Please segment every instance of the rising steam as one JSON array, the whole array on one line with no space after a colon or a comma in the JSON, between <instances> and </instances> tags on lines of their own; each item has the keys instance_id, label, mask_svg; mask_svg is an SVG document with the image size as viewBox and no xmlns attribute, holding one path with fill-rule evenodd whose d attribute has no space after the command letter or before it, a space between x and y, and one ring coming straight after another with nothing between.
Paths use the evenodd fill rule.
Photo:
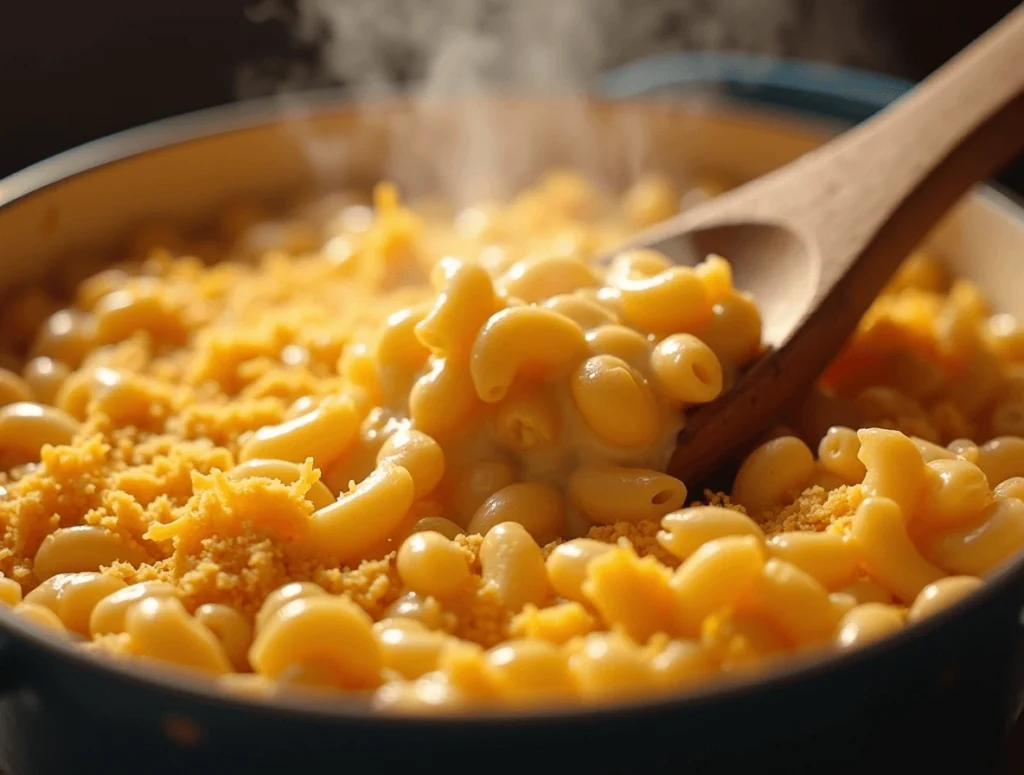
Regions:
<instances>
[{"instance_id":1,"label":"rising steam","mask_svg":"<svg viewBox=\"0 0 1024 775\"><path fill-rule=\"evenodd\" d=\"M374 102L400 93L413 98L417 110L414 123L369 116L365 133L387 136L390 148L384 174L401 180L406 188L439 190L462 202L506 191L548 164L554 147L557 160L584 168L587 173L600 179L607 171L608 144L598 139L581 97L593 91L605 69L661 50L734 48L753 52L838 59L856 63L870 56L868 47L885 50L867 19L850 4L807 3L800 0L442 0L295 0L294 14L279 0L261 0L249 14L254 21L288 19L297 37L319 47L319 63L312 67L294 64L278 75L274 86L251 76L242 82L247 95L273 89L278 94L329 81L340 82L352 98ZM358 151L317 135L299 122L297 127L316 167L326 175L345 174ZM487 109L477 98L524 94L559 99L558 108L545 115L516 116ZM614 150L635 173L646 164L645 128L623 118ZM285 106L302 119L302 102L285 98Z\"/></svg>"},{"instance_id":2,"label":"rising steam","mask_svg":"<svg viewBox=\"0 0 1024 775\"><path fill-rule=\"evenodd\" d=\"M308 39L319 35L323 67L359 95L384 92L412 83L428 94L470 93L500 89L583 89L593 84L600 72L633 59L666 50L732 50L884 68L898 65L898 52L861 3L825 3L788 0L298 0L298 33Z\"/></svg>"}]
</instances>

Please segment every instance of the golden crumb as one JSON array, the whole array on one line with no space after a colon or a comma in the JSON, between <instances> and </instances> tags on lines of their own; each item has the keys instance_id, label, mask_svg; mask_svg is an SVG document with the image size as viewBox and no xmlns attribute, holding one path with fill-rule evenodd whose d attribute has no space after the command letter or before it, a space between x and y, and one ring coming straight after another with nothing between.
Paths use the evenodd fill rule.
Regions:
<instances>
[{"instance_id":1,"label":"golden crumb","mask_svg":"<svg viewBox=\"0 0 1024 775\"><path fill-rule=\"evenodd\" d=\"M732 502L730 496L723 492L714 492L710 490L704 490L704 497L706 505L724 508L732 510L742 514L747 514L746 508L740 504Z\"/></svg>"},{"instance_id":2,"label":"golden crumb","mask_svg":"<svg viewBox=\"0 0 1024 775\"><path fill-rule=\"evenodd\" d=\"M197 403L186 407L178 418L168 424L168 429L186 439L207 439L215 445L225 447L233 452L237 451L239 437L246 432L254 431L264 426L280 423L283 419L287 404L284 400L274 397L263 397L227 403L222 401Z\"/></svg>"},{"instance_id":3,"label":"golden crumb","mask_svg":"<svg viewBox=\"0 0 1024 775\"><path fill-rule=\"evenodd\" d=\"M395 566L395 553L391 552L382 559L362 561L355 569L344 569L320 567L310 577L313 581L332 593L348 595L375 619L382 619L386 610L399 596L403 590L403 586L398 576Z\"/></svg>"},{"instance_id":4,"label":"golden crumb","mask_svg":"<svg viewBox=\"0 0 1024 775\"><path fill-rule=\"evenodd\" d=\"M656 538L657 534L660 529L660 523L655 521L641 521L636 523L628 522L619 522L612 525L599 525L591 528L587 537L607 543L616 544L623 538L629 541L638 556L643 557L652 556L663 564L673 568L679 565L679 559L663 548Z\"/></svg>"},{"instance_id":5,"label":"golden crumb","mask_svg":"<svg viewBox=\"0 0 1024 775\"><path fill-rule=\"evenodd\" d=\"M480 575L479 550L480 546L483 540L483 536L479 535L472 535L460 534L453 541L465 551L468 559L471 572L476 575Z\"/></svg>"},{"instance_id":6,"label":"golden crumb","mask_svg":"<svg viewBox=\"0 0 1024 775\"><path fill-rule=\"evenodd\" d=\"M131 466L113 474L112 488L131 496L145 507L162 495L176 505L184 505L193 495L192 473L209 474L214 470L228 471L234 464L234 459L228 451L204 441L190 442L178 442L170 445L166 450L155 451L153 443L135 445L136 458ZM156 437L157 441L168 437Z\"/></svg>"},{"instance_id":7,"label":"golden crumb","mask_svg":"<svg viewBox=\"0 0 1024 775\"><path fill-rule=\"evenodd\" d=\"M794 502L761 522L761 526L768 535L786 531L802 530L820 532L825 530L838 521L852 516L864 498L862 485L840 486L830 492L819 486L810 487L802 492Z\"/></svg>"},{"instance_id":8,"label":"golden crumb","mask_svg":"<svg viewBox=\"0 0 1024 775\"><path fill-rule=\"evenodd\" d=\"M0 557L0 572L17 579L30 588L37 583L30 575L31 561L46 535L58 528L81 524L87 513L101 507L103 494L111 485L111 474L108 467L110 448L99 436L92 436L75 446L46 446L41 450L41 464L6 486L7 497L0 502L0 522L3 526L4 534Z\"/></svg>"},{"instance_id":9,"label":"golden crumb","mask_svg":"<svg viewBox=\"0 0 1024 775\"><path fill-rule=\"evenodd\" d=\"M511 613L502 602L497 589L493 584L486 583L475 577L473 589L452 602L446 607L455 614L456 618L453 634L462 639L472 641L486 648L492 647L508 638L511 619Z\"/></svg>"}]
</instances>

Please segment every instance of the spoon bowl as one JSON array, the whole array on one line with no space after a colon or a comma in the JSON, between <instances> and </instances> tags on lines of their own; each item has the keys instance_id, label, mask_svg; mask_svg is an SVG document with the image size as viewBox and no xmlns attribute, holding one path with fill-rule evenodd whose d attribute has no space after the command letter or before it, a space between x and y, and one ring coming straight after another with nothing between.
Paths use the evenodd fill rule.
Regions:
<instances>
[{"instance_id":1,"label":"spoon bowl","mask_svg":"<svg viewBox=\"0 0 1024 775\"><path fill-rule=\"evenodd\" d=\"M762 341L770 347L779 347L806 313L813 300L819 273L819 257L812 242L786 224L756 223L743 223L697 229L682 236L649 246L662 252L678 263L693 266L709 254L717 254L728 258L732 268L734 285L738 290L752 294L757 300L762 319Z\"/></svg>"},{"instance_id":2,"label":"spoon bowl","mask_svg":"<svg viewBox=\"0 0 1024 775\"><path fill-rule=\"evenodd\" d=\"M937 72L882 113L786 166L655 226L633 239L626 248L658 248L678 262L692 266L709 253L719 253L732 263L736 288L752 294L762 311L764 342L769 348L721 397L689 413L668 471L686 482L695 483L744 451L813 385L902 261L964 192L1015 158L1024 145L1024 11L1023 4Z\"/></svg>"}]
</instances>

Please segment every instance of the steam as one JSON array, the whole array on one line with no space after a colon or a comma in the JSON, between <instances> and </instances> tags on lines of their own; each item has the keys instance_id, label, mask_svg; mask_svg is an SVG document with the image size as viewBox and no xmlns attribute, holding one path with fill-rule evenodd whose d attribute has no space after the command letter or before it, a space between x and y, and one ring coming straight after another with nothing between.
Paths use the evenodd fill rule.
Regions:
<instances>
[{"instance_id":1,"label":"steam","mask_svg":"<svg viewBox=\"0 0 1024 775\"><path fill-rule=\"evenodd\" d=\"M446 0L298 0L298 34L308 40L327 33L320 41L323 66L358 95L388 92L411 82L428 94L461 94L500 89L586 89L602 70L662 51L697 50L735 50L776 56L795 57L877 69L900 69L899 50L863 3L819 3L800 0Z\"/></svg>"},{"instance_id":2,"label":"steam","mask_svg":"<svg viewBox=\"0 0 1024 775\"><path fill-rule=\"evenodd\" d=\"M307 40L320 39L322 67L366 105L364 132L387 137L389 147L384 174L415 194L440 192L459 203L507 194L553 164L568 164L601 178L600 143L582 97L593 91L628 5L619 0L371 0L298 0L296 33ZM415 106L412 116L382 115L371 107L398 93L411 97ZM558 100L549 112L511 108L507 100L520 95ZM623 147L643 142L626 126ZM313 148L317 165L324 172L323 148ZM501 107L488 106L480 97L506 99ZM632 11L631 18L654 18L646 11ZM310 146L322 145L308 136L303 139Z\"/></svg>"},{"instance_id":3,"label":"steam","mask_svg":"<svg viewBox=\"0 0 1024 775\"><path fill-rule=\"evenodd\" d=\"M297 38L320 49L318 66L285 63L276 73L249 74L238 82L247 95L274 90L298 120L294 126L324 180L383 173L414 193L441 193L459 202L506 194L552 164L573 165L600 181L633 176L650 164L646 128L634 119L619 117L598 131L582 97L593 91L603 70L662 50L731 48L760 53L837 59L859 65L886 48L880 34L853 4L806 3L801 0L431 0L294 0L294 12L280 0L262 0L248 11L251 20L289 21ZM303 121L304 102L286 97L293 90L340 81L352 98L366 105L357 139L340 144ZM494 109L479 97L506 98L518 95L557 100L547 112ZM398 93L413 100L413 114L373 109ZM382 153L387 157L383 170L356 169Z\"/></svg>"},{"instance_id":4,"label":"steam","mask_svg":"<svg viewBox=\"0 0 1024 775\"><path fill-rule=\"evenodd\" d=\"M623 4L618 0L518 0L499 2L492 0L299 0L299 12L307 31L326 26L329 40L322 50L324 67L362 96L386 93L411 82L419 95L437 97L466 97L499 91L580 91L589 88L602 66L607 34Z\"/></svg>"}]
</instances>

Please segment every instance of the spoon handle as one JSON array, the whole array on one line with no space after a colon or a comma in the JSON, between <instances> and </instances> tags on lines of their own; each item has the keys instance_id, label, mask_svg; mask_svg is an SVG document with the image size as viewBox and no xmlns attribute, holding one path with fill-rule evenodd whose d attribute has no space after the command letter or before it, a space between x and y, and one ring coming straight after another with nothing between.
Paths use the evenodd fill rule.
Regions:
<instances>
[{"instance_id":1,"label":"spoon handle","mask_svg":"<svg viewBox=\"0 0 1024 775\"><path fill-rule=\"evenodd\" d=\"M812 201L798 202L790 198L784 206L794 217L799 206L799 224L820 248L819 299L823 297L858 259L875 267L858 266L858 274L874 275L880 289L899 261L923 238L939 216L976 182L987 178L1013 159L1024 147L1024 3L908 95L832 144L798 162L785 177L809 174L805 166L814 168L819 182Z\"/></svg>"}]
</instances>

